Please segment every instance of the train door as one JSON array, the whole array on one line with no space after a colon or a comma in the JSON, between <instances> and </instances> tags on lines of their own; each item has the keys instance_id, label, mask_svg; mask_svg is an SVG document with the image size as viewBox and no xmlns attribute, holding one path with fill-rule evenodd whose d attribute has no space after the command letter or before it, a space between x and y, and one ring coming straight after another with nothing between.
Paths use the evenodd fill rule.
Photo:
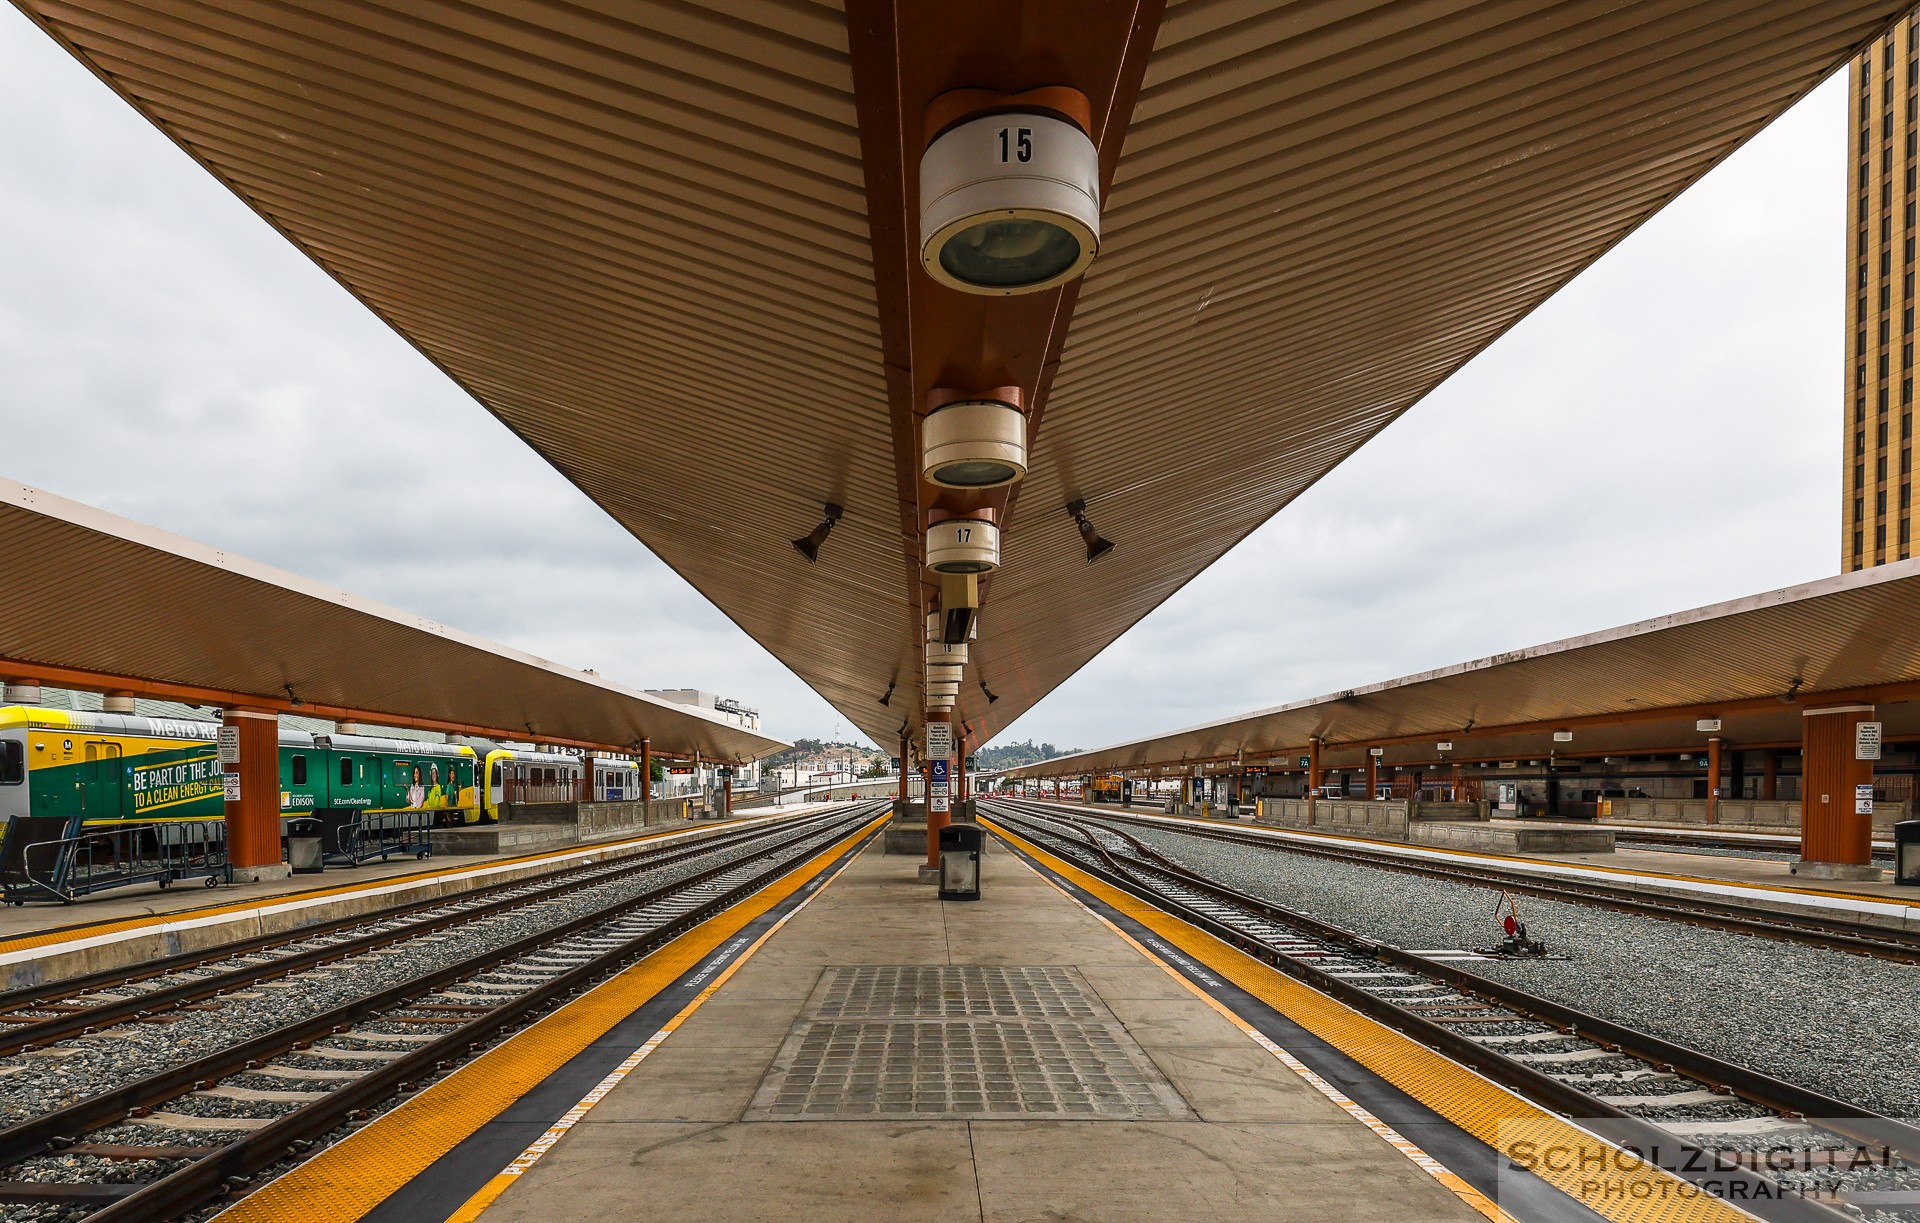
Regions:
<instances>
[{"instance_id":1,"label":"train door","mask_svg":"<svg viewBox=\"0 0 1920 1223\"><path fill-rule=\"evenodd\" d=\"M13 737L0 736L0 826L13 815L26 816L30 814L29 793L27 778L26 738L23 733Z\"/></svg>"},{"instance_id":2,"label":"train door","mask_svg":"<svg viewBox=\"0 0 1920 1223\"><path fill-rule=\"evenodd\" d=\"M84 760L79 783L81 789L80 804L83 816L88 820L117 819L122 818L124 789L120 763L122 754L121 744L100 740L87 742L84 746Z\"/></svg>"}]
</instances>

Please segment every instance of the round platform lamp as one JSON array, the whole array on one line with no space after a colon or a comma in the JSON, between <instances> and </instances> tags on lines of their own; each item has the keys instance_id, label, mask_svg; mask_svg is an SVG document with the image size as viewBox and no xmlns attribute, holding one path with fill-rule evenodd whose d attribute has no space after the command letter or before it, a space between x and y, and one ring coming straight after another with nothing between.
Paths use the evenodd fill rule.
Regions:
<instances>
[{"instance_id":1,"label":"round platform lamp","mask_svg":"<svg viewBox=\"0 0 1920 1223\"><path fill-rule=\"evenodd\" d=\"M922 474L929 482L948 488L985 489L1013 483L1024 477L1028 465L1027 420L1022 407L1022 392L1015 386L974 394L939 387L928 394L928 415L922 420Z\"/></svg>"},{"instance_id":2,"label":"round platform lamp","mask_svg":"<svg viewBox=\"0 0 1920 1223\"><path fill-rule=\"evenodd\" d=\"M1050 289L1082 275L1099 248L1099 153L1087 131L1088 102L1078 91L1055 86L1014 96L971 90L942 95L930 105L926 121L931 137L920 164L921 261L928 274L945 286L976 295L1013 295Z\"/></svg>"},{"instance_id":3,"label":"round platform lamp","mask_svg":"<svg viewBox=\"0 0 1920 1223\"><path fill-rule=\"evenodd\" d=\"M989 573L999 568L1001 559L1000 533L989 510L974 511L966 517L950 517L935 509L925 535L927 567L937 573L960 575Z\"/></svg>"},{"instance_id":4,"label":"round platform lamp","mask_svg":"<svg viewBox=\"0 0 1920 1223\"><path fill-rule=\"evenodd\" d=\"M957 694L936 694L930 691L926 697L925 706L929 712L951 711L957 700Z\"/></svg>"},{"instance_id":5,"label":"round platform lamp","mask_svg":"<svg viewBox=\"0 0 1920 1223\"><path fill-rule=\"evenodd\" d=\"M932 665L927 668L927 680L929 684L938 687L952 685L956 691L962 680L962 668L956 665L944 664L942 665Z\"/></svg>"}]
</instances>

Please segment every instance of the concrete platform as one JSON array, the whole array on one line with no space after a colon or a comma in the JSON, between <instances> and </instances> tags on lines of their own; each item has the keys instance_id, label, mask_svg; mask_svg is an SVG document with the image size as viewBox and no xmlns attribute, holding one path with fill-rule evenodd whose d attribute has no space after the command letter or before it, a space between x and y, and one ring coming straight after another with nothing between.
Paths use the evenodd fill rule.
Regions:
<instances>
[{"instance_id":1,"label":"concrete platform","mask_svg":"<svg viewBox=\"0 0 1920 1223\"><path fill-rule=\"evenodd\" d=\"M987 855L983 901L945 905L875 845L859 857L483 1213L486 1223L625 1223L637 1215L728 1220L1104 1220L1378 1220L1402 1223L1480 1218L1442 1184L1290 1070L1165 971L998 846ZM838 966L1038 966L1069 971L1178 1096L1174 1120L748 1119L793 1058L795 1034L820 1012L824 970Z\"/></svg>"},{"instance_id":2,"label":"concrete platform","mask_svg":"<svg viewBox=\"0 0 1920 1223\"><path fill-rule=\"evenodd\" d=\"M1512 854L1612 854L1616 848L1613 830L1585 824L1503 821L1482 822L1416 822L1409 826L1409 842Z\"/></svg>"}]
</instances>

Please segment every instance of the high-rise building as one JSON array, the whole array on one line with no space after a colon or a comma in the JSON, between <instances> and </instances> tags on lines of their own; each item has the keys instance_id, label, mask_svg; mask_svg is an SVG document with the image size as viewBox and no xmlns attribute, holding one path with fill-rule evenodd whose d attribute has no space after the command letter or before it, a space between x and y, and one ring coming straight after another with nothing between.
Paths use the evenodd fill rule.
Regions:
<instances>
[{"instance_id":1,"label":"high-rise building","mask_svg":"<svg viewBox=\"0 0 1920 1223\"><path fill-rule=\"evenodd\" d=\"M1851 62L1849 107L1847 315L1843 461L1842 566L1844 572L1911 556L1912 546L1912 462L1915 316L1916 170L1920 165L1920 22L1910 16Z\"/></svg>"}]
</instances>

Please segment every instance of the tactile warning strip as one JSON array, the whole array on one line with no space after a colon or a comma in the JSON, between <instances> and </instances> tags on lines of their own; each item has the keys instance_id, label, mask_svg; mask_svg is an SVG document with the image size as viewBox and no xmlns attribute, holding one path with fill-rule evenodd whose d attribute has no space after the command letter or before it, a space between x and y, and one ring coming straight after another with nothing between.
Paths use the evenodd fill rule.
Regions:
<instances>
[{"instance_id":1,"label":"tactile warning strip","mask_svg":"<svg viewBox=\"0 0 1920 1223\"><path fill-rule=\"evenodd\" d=\"M1088 1120L1179 1120L1193 1116L1179 1095L1071 967L911 966L829 967L788 1037L745 1116L748 1121L920 1119L1025 1120L1046 1118Z\"/></svg>"}]
</instances>

